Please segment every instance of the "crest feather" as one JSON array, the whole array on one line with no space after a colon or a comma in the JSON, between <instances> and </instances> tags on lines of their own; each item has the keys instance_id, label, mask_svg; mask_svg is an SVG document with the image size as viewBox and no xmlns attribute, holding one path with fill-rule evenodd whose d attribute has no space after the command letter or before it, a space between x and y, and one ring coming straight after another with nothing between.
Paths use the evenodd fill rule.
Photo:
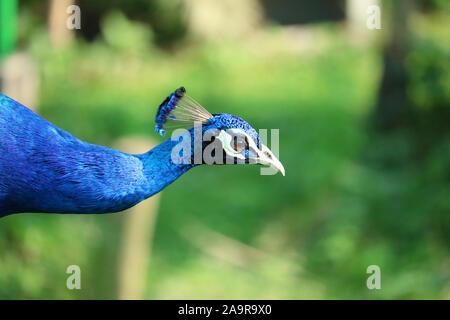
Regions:
<instances>
[{"instance_id":1,"label":"crest feather","mask_svg":"<svg viewBox=\"0 0 450 320\"><path fill-rule=\"evenodd\" d=\"M168 120L180 122L181 126L187 123L199 122L206 123L212 116L206 109L193 99L186 95L186 91L184 87L180 87L165 99L159 107L158 110L155 121L156 123L155 128L155 132L163 136L165 135L165 124Z\"/></svg>"}]
</instances>

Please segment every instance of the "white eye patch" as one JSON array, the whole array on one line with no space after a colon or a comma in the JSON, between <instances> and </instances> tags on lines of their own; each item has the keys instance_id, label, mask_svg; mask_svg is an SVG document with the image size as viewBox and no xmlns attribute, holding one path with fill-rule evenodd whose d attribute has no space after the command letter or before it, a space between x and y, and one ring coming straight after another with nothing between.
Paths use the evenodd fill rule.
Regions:
<instances>
[{"instance_id":1,"label":"white eye patch","mask_svg":"<svg viewBox=\"0 0 450 320\"><path fill-rule=\"evenodd\" d=\"M221 130L217 138L222 142L222 146L225 151L229 156L244 160L245 156L242 153L245 149L250 148L248 149L258 150L256 144L250 136L242 130L232 128L234 129Z\"/></svg>"}]
</instances>

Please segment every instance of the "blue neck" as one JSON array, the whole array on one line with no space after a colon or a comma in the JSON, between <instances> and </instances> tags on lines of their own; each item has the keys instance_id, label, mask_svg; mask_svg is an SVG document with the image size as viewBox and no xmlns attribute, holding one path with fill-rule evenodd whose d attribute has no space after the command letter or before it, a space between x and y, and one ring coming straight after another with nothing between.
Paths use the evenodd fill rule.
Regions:
<instances>
[{"instance_id":1,"label":"blue neck","mask_svg":"<svg viewBox=\"0 0 450 320\"><path fill-rule=\"evenodd\" d=\"M196 164L175 164L171 157L173 149L179 142L169 139L143 155L132 155L82 141L38 116L30 110L11 99L0 94L0 217L11 213L30 212L65 213L104 213L122 211L157 193L195 165ZM194 142L191 150L186 151L193 154Z\"/></svg>"},{"instance_id":2,"label":"blue neck","mask_svg":"<svg viewBox=\"0 0 450 320\"><path fill-rule=\"evenodd\" d=\"M198 165L192 163L188 164L182 163L174 163L172 160L172 153L173 149L178 143L178 141L173 141L169 139L154 148L146 153L138 156L144 164L143 168L144 174L148 182L147 188L148 187L146 196L149 197L163 189L187 171ZM191 159L193 156L193 147L191 150Z\"/></svg>"},{"instance_id":3,"label":"blue neck","mask_svg":"<svg viewBox=\"0 0 450 320\"><path fill-rule=\"evenodd\" d=\"M15 172L23 171L28 180L22 184L18 184L13 175L9 175L5 182L11 192L7 198L0 197L0 217L11 213L30 212L65 213L106 213L122 211L159 192L195 165L191 164L176 164L172 162L171 155L172 147L177 143L169 139L146 153L141 155L128 154L104 147L81 142L77 148L70 146L59 146L50 154L35 154L28 156L35 159L31 165L24 163L13 163Z\"/></svg>"},{"instance_id":4,"label":"blue neck","mask_svg":"<svg viewBox=\"0 0 450 320\"><path fill-rule=\"evenodd\" d=\"M96 214L122 211L159 192L195 165L191 164L174 164L171 159L172 147L177 143L169 139L143 155L132 155L100 146L88 144L80 141L78 145L62 143L62 145L50 146L50 152L39 150L31 153L29 147L24 161L11 161L11 159L0 159L0 165L4 162L9 166L4 175L0 169L0 176L2 183L0 187L0 217L11 213L30 212ZM14 159L19 159L15 154L8 154ZM6 188L7 193L3 196L2 188ZM23 154L23 149L18 152Z\"/></svg>"}]
</instances>

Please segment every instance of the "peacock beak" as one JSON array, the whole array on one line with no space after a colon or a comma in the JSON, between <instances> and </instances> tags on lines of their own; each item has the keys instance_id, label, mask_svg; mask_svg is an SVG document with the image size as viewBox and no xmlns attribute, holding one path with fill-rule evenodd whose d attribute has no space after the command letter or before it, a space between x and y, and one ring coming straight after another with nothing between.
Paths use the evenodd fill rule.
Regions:
<instances>
[{"instance_id":1,"label":"peacock beak","mask_svg":"<svg viewBox=\"0 0 450 320\"><path fill-rule=\"evenodd\" d=\"M259 163L263 165L267 165L273 168L278 171L284 176L285 176L285 170L283 165L273 153L270 149L263 144L261 144L261 149L257 150L258 156L257 160L256 158L257 163Z\"/></svg>"}]
</instances>

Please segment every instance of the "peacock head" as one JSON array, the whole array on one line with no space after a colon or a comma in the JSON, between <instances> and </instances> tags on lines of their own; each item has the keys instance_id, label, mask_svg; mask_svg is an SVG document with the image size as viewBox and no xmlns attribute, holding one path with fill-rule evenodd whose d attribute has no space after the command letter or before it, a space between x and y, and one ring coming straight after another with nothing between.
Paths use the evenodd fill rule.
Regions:
<instances>
[{"instance_id":1,"label":"peacock head","mask_svg":"<svg viewBox=\"0 0 450 320\"><path fill-rule=\"evenodd\" d=\"M237 116L228 113L212 114L191 98L187 96L183 86L167 97L159 107L156 117L155 131L164 137L165 133L165 124L169 121L176 121L183 124L190 124L194 123L194 127L188 133L196 134L195 128L199 127L201 134L202 156L201 163L214 164L236 164L245 163L266 165L270 166L284 175L285 171L283 165L268 147L261 143L259 134L248 122Z\"/></svg>"}]
</instances>

